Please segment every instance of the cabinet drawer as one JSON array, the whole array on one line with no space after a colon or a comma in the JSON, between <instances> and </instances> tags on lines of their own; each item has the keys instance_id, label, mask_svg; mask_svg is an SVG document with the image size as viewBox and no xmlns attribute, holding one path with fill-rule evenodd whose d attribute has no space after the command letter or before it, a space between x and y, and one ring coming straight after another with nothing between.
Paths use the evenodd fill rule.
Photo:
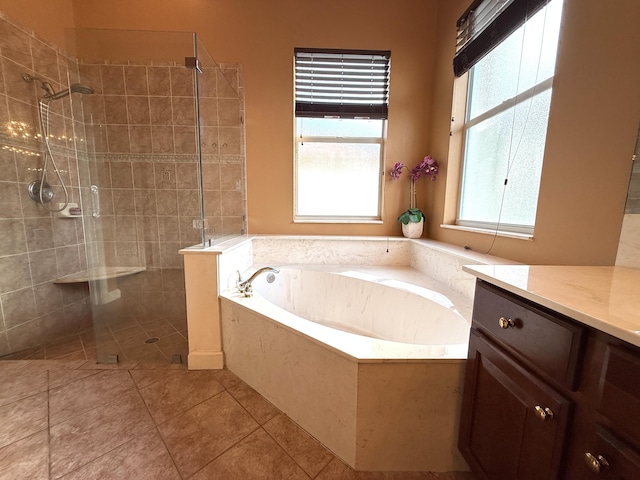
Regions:
<instances>
[{"instance_id":1,"label":"cabinet drawer","mask_svg":"<svg viewBox=\"0 0 640 480\"><path fill-rule=\"evenodd\" d=\"M615 429L628 437L640 442L640 356L622 347L609 344L606 348L601 379L599 386L599 394L598 411L607 418L615 425Z\"/></svg>"},{"instance_id":2,"label":"cabinet drawer","mask_svg":"<svg viewBox=\"0 0 640 480\"><path fill-rule=\"evenodd\" d=\"M493 338L534 371L555 381L560 385L575 389L578 377L577 364L583 345L584 329L578 324L558 314L546 310L540 306L479 280L477 284L473 312L474 326Z\"/></svg>"},{"instance_id":3,"label":"cabinet drawer","mask_svg":"<svg viewBox=\"0 0 640 480\"><path fill-rule=\"evenodd\" d=\"M618 480L640 479L640 455L626 443L604 428L598 425L596 432L596 439L593 450L584 454L585 466L585 472L589 471L591 473L584 475L585 480L589 478L597 479Z\"/></svg>"}]
</instances>

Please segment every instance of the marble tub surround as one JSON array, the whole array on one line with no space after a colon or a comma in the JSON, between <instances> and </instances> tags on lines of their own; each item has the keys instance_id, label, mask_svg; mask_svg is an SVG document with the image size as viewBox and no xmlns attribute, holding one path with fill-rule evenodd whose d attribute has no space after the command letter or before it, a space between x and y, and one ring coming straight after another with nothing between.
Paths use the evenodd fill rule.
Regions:
<instances>
[{"instance_id":1,"label":"marble tub surround","mask_svg":"<svg viewBox=\"0 0 640 480\"><path fill-rule=\"evenodd\" d=\"M238 271L243 272L245 276L261 266L270 265L304 264L408 266L440 283L450 290L471 300L474 292L474 278L461 270L464 264L510 264L514 262L430 240L414 240L398 237L301 236L265 235L236 237L207 248L195 246L180 250L185 263L185 282L187 286L187 313L189 329L189 368L221 368L224 364L220 324L220 303L217 296L224 291L235 286Z\"/></svg>"},{"instance_id":2,"label":"marble tub surround","mask_svg":"<svg viewBox=\"0 0 640 480\"><path fill-rule=\"evenodd\" d=\"M228 368L268 399L349 465L358 470L439 471L468 470L456 447L457 421L464 370L464 360L443 359L433 360L361 361L341 355L309 338L237 303L223 300L222 307L225 358Z\"/></svg>"},{"instance_id":3,"label":"marble tub surround","mask_svg":"<svg viewBox=\"0 0 640 480\"><path fill-rule=\"evenodd\" d=\"M517 265L487 265L465 267L466 271L477 277L567 316L595 329L602 331L636 346L640 346L640 270L616 266L539 266Z\"/></svg>"},{"instance_id":4,"label":"marble tub surround","mask_svg":"<svg viewBox=\"0 0 640 480\"><path fill-rule=\"evenodd\" d=\"M408 239L400 237L358 237L336 236L295 236L260 235L252 237L253 263L257 265L319 264L346 265L362 265L409 266L472 300L474 291L474 278L462 270L462 265L489 264L514 264L514 262L501 258L479 253L446 243L423 239Z\"/></svg>"},{"instance_id":5,"label":"marble tub surround","mask_svg":"<svg viewBox=\"0 0 640 480\"><path fill-rule=\"evenodd\" d=\"M178 479L201 480L215 478L245 480L268 478L335 480L391 480L399 478L410 480L474 480L469 473L440 473L356 472L342 462L230 371L190 372L183 368L131 364L125 369L81 361L0 361L0 419L3 427L0 433L0 478L86 480L113 478L133 478L141 480ZM197 434L198 444L192 441Z\"/></svg>"},{"instance_id":6,"label":"marble tub surround","mask_svg":"<svg viewBox=\"0 0 640 480\"><path fill-rule=\"evenodd\" d=\"M221 312L223 347L226 365L351 466L359 470L443 471L467 469L456 447L459 403L466 355L471 303L468 298L409 266L325 265L282 266L271 256L264 264L281 267L275 281L270 285L262 275L254 281L254 297L246 298L232 287L221 294ZM337 258L320 247L315 254L313 244L306 252L324 261ZM253 239L254 260L257 256L259 240ZM448 324L461 327L457 337ZM400 263L401 257L396 255L390 263ZM300 251L287 258L301 259ZM373 240L370 246L374 255L377 246ZM406 245L396 249L409 253Z\"/></svg>"}]
</instances>

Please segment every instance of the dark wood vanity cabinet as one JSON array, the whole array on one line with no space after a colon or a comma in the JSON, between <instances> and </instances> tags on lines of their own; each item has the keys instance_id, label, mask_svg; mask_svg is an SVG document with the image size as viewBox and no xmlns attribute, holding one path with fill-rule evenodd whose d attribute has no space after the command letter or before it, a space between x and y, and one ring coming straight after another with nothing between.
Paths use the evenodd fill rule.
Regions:
<instances>
[{"instance_id":1,"label":"dark wood vanity cabinet","mask_svg":"<svg viewBox=\"0 0 640 480\"><path fill-rule=\"evenodd\" d=\"M569 318L478 279L474 305L460 427L459 447L475 475L482 480L595 479L602 478L620 480L640 479L640 349L590 328Z\"/></svg>"}]
</instances>

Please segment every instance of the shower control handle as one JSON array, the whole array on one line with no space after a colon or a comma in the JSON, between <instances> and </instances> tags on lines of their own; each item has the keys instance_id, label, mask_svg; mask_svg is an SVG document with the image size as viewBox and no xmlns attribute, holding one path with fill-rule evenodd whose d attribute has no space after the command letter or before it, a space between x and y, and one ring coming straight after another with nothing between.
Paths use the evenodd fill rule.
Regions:
<instances>
[{"instance_id":1,"label":"shower control handle","mask_svg":"<svg viewBox=\"0 0 640 480\"><path fill-rule=\"evenodd\" d=\"M96 185L91 185L90 189L92 197L92 201L93 211L92 215L95 219L100 217L100 206L99 191L99 187Z\"/></svg>"}]
</instances>

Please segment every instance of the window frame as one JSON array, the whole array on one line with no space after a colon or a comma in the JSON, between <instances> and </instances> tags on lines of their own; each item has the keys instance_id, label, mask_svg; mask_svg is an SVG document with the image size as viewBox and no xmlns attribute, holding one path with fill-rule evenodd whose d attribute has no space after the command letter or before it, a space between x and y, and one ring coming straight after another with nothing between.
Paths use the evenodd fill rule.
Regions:
<instances>
[{"instance_id":1,"label":"window frame","mask_svg":"<svg viewBox=\"0 0 640 480\"><path fill-rule=\"evenodd\" d=\"M533 225L525 225L500 222L500 213L496 222L491 222L476 220L464 220L460 218L463 199L464 170L467 162L468 134L469 129L508 110L533 99L538 95L553 89L555 74L537 83L523 92L517 93L512 97L482 113L470 120L470 107L472 99L474 64L456 78L456 84L465 89L463 115L463 120L460 125L459 146L459 159L460 171L457 181L457 200L455 210L455 219L453 225L441 225L444 227L517 238L532 239L536 222L534 217ZM539 9L546 7L552 0L538 2ZM452 123L455 124L455 100L452 115ZM545 141L548 134L548 122L545 134ZM511 35L506 35L498 44L505 40ZM452 142L454 139L454 128L452 128ZM539 188L537 202L539 202ZM476 63L482 62L481 58ZM502 200L504 202L504 192ZM544 164L544 155L542 160Z\"/></svg>"},{"instance_id":2,"label":"window frame","mask_svg":"<svg viewBox=\"0 0 640 480\"><path fill-rule=\"evenodd\" d=\"M387 121L382 119L381 137L347 137L325 136L303 136L297 134L297 119L302 117L295 117L294 130L296 130L295 141L294 164L293 175L294 173L294 223L366 223L381 224L382 220L384 173L384 165ZM380 144L379 167L380 172L378 182L377 215L371 216L359 215L361 216L345 215L303 215L298 213L298 172L299 168L298 155L299 145L306 143L334 143L357 144Z\"/></svg>"},{"instance_id":3,"label":"window frame","mask_svg":"<svg viewBox=\"0 0 640 480\"><path fill-rule=\"evenodd\" d=\"M294 53L294 76L296 72L297 56L298 51L304 54L313 53L335 55L343 54L349 56L359 55L368 56L386 56L386 74L384 88L385 103L368 105L364 103L355 106L347 100L342 104L340 99L334 103L328 102L324 99L315 105L301 105L298 101L297 80L294 78L294 120L293 199L293 223L324 223L379 224L383 223L382 216L383 210L384 172L389 100L389 82L390 58L391 52L386 50L364 50L295 48ZM300 188L298 183L300 170L299 160L299 146L305 143L313 143L376 144L380 146L378 164L377 203L377 213L373 215L311 215L299 213L299 198ZM379 136L362 137L342 135L329 135L325 136L311 135L304 135L298 131L298 119L305 118L347 119L359 121L377 120L382 122Z\"/></svg>"}]
</instances>

